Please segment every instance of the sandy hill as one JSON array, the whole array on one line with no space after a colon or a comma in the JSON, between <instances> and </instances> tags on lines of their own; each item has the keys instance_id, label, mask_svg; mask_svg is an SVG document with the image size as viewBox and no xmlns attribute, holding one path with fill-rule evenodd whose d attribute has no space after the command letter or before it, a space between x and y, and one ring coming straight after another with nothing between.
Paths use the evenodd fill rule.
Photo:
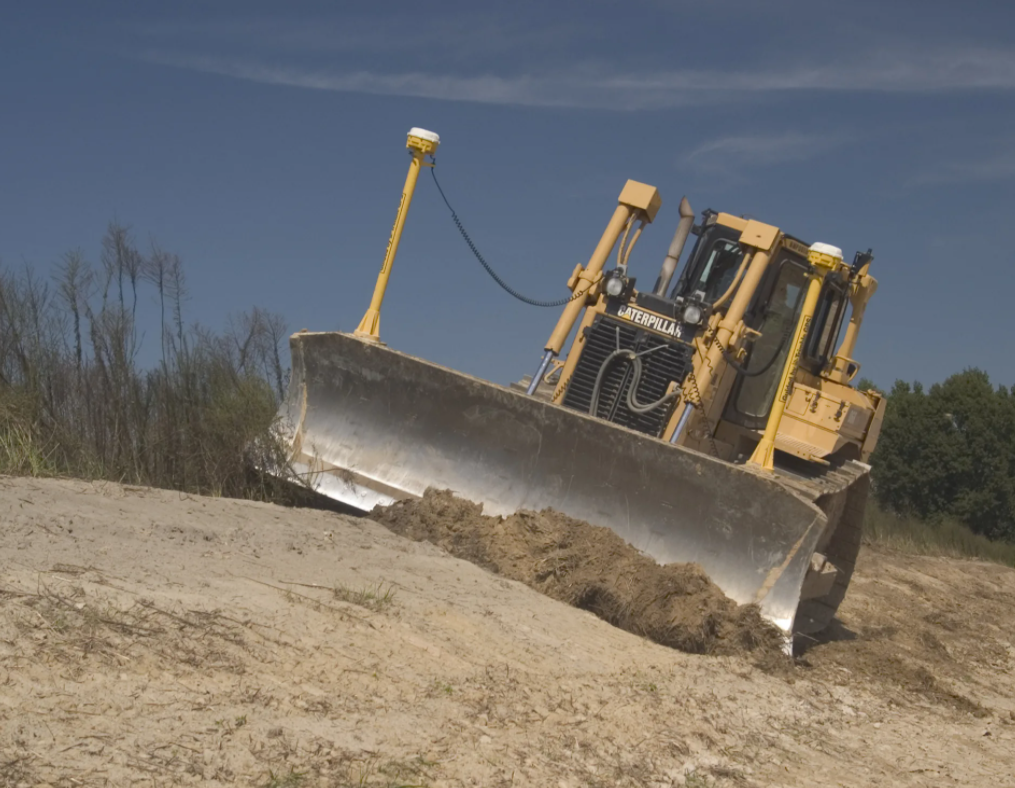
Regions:
<instances>
[{"instance_id":1,"label":"sandy hill","mask_svg":"<svg viewBox=\"0 0 1015 788\"><path fill-rule=\"evenodd\" d=\"M1015 786L1015 572L995 565L864 552L833 641L814 644L794 666L755 668L750 656L695 656L660 646L424 543L404 539L369 519L107 484L0 477L0 786L167 785L352 786L833 786Z\"/></svg>"}]
</instances>

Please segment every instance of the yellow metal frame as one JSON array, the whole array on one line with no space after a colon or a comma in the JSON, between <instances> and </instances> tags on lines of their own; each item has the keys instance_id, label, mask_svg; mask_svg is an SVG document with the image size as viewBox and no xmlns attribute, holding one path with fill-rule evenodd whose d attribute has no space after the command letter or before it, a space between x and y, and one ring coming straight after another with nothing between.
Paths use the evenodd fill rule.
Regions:
<instances>
[{"instance_id":1,"label":"yellow metal frame","mask_svg":"<svg viewBox=\"0 0 1015 788\"><path fill-rule=\"evenodd\" d=\"M370 305L355 332L355 336L369 341L380 342L379 329L381 308L397 251L420 171L423 166L434 166L423 161L424 156L434 154L440 145L438 141L415 136L410 131L406 146L412 155L395 220L391 231L382 266L376 282Z\"/></svg>"},{"instance_id":2,"label":"yellow metal frame","mask_svg":"<svg viewBox=\"0 0 1015 788\"><path fill-rule=\"evenodd\" d=\"M734 348L744 335L745 329L743 318L777 248L783 236L778 228L753 220L748 220L721 213L717 216L717 222L741 231L740 241L746 247L745 260L747 266L740 285L730 305L713 329L695 340L696 355L693 369L684 383L680 404L674 411L662 435L667 441L671 439L687 408L699 408L699 418L707 418L708 405L712 399L712 393L728 366L723 356Z\"/></svg>"},{"instance_id":3,"label":"yellow metal frame","mask_svg":"<svg viewBox=\"0 0 1015 788\"><path fill-rule=\"evenodd\" d=\"M842 262L840 258L811 249L807 257L813 268L809 276L809 284L777 391L777 396L770 412L765 431L748 463L769 471L774 471L774 456L776 440L784 412L794 385L804 344L814 316L823 282L827 274L836 269Z\"/></svg>"},{"instance_id":4,"label":"yellow metal frame","mask_svg":"<svg viewBox=\"0 0 1015 788\"><path fill-rule=\"evenodd\" d=\"M543 350L558 355L580 314L599 294L596 287L601 279L603 268L621 233L637 217L647 224L652 222L661 206L661 198L656 188L633 180L628 180L618 198L618 204L599 242L586 266L576 268L569 283L573 294L571 299L564 309ZM565 369L564 375L570 371Z\"/></svg>"}]
</instances>

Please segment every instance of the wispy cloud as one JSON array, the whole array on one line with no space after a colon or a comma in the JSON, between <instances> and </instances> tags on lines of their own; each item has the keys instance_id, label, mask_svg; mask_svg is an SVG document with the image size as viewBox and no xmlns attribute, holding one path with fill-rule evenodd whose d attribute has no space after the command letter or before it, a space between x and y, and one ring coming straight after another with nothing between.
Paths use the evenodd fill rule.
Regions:
<instances>
[{"instance_id":1,"label":"wispy cloud","mask_svg":"<svg viewBox=\"0 0 1015 788\"><path fill-rule=\"evenodd\" d=\"M1015 50L969 50L860 58L850 63L768 70L682 70L630 73L604 67L507 75L467 75L413 71L354 70L270 64L251 59L151 51L141 57L150 62L268 84L334 91L407 96L460 101L552 107L575 107L623 110L658 109L695 103L729 100L747 95L809 91L905 92L909 93L981 90L1015 90Z\"/></svg>"},{"instance_id":2,"label":"wispy cloud","mask_svg":"<svg viewBox=\"0 0 1015 788\"><path fill-rule=\"evenodd\" d=\"M152 62L267 84L333 91L402 96L473 102L538 106L636 108L617 104L618 97L610 96L597 97L592 81L555 77L523 76L503 77L494 75L460 76L414 72L380 73L366 70L348 71L265 65L247 61L198 56L183 56L164 54L148 54L144 59Z\"/></svg>"},{"instance_id":3,"label":"wispy cloud","mask_svg":"<svg viewBox=\"0 0 1015 788\"><path fill-rule=\"evenodd\" d=\"M520 54L536 49L550 50L562 40L580 30L588 34L591 23L570 19L567 25L543 23L534 27L520 19L492 17L480 11L432 18L420 18L415 15L385 15L381 18L344 16L338 20L329 15L308 19L288 16L191 21L181 20L123 24L123 32L135 39L147 40L152 46L179 46L183 43L236 52L337 55L390 55L424 54L429 58L458 59L498 53Z\"/></svg>"},{"instance_id":4,"label":"wispy cloud","mask_svg":"<svg viewBox=\"0 0 1015 788\"><path fill-rule=\"evenodd\" d=\"M780 134L762 135L728 136L709 141L700 145L683 158L683 164L702 170L727 170L733 167L754 166L767 166L810 159L841 144L842 138L832 135L804 134L797 132L786 132Z\"/></svg>"},{"instance_id":5,"label":"wispy cloud","mask_svg":"<svg viewBox=\"0 0 1015 788\"><path fill-rule=\"evenodd\" d=\"M957 184L962 183L980 183L1015 179L1015 151L1004 151L983 158L944 162L939 162L909 180L910 186Z\"/></svg>"}]
</instances>

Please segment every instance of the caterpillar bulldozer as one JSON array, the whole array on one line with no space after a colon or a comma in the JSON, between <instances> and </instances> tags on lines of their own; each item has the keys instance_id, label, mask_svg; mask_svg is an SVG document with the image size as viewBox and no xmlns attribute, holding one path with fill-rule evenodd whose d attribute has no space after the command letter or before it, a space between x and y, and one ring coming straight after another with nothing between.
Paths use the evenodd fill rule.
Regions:
<instances>
[{"instance_id":1,"label":"caterpillar bulldozer","mask_svg":"<svg viewBox=\"0 0 1015 788\"><path fill-rule=\"evenodd\" d=\"M870 249L847 264L837 246L806 243L772 224L708 210L699 219L682 198L676 233L652 286L640 288L629 261L642 230L656 219L663 201L655 187L629 180L588 263L574 268L566 284L570 292L534 375L508 387L485 381L394 350L379 341L380 308L419 171L431 166L440 138L424 129L411 129L408 139L409 173L371 305L355 333L301 331L291 337L292 377L281 415L291 430L292 465L322 493L364 511L440 487L482 504L489 515L548 508L610 529L658 562L698 562L726 594L739 603L753 603L786 634L819 632L830 623L847 589L860 544L862 519L869 486L868 456L874 449L886 405L879 393L852 387L860 365L852 358L867 303L876 290Z\"/></svg>"}]
</instances>

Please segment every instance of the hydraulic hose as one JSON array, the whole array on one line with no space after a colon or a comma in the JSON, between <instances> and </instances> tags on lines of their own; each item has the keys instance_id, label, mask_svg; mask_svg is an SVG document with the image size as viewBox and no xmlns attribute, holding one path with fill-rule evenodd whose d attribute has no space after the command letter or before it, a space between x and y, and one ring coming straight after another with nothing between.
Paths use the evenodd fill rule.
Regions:
<instances>
[{"instance_id":1,"label":"hydraulic hose","mask_svg":"<svg viewBox=\"0 0 1015 788\"><path fill-rule=\"evenodd\" d=\"M609 354L603 362L597 375L589 405L589 414L598 418L599 403L602 387L608 372L614 363L621 359L628 361L632 366L632 378L628 387L626 403L630 411L642 414L651 412L669 403L679 395L679 388L669 393L654 402L644 404L637 401L637 389L643 369L643 365L640 356L666 346L661 345L638 354L628 349L619 349Z\"/></svg>"},{"instance_id":2,"label":"hydraulic hose","mask_svg":"<svg viewBox=\"0 0 1015 788\"><path fill-rule=\"evenodd\" d=\"M745 377L756 377L761 375L768 371L781 354L792 333L792 324L787 331L784 331L779 343L768 361L757 370L749 371L744 366L737 362L730 352L724 349L722 352L725 359L736 372Z\"/></svg>"}]
</instances>

